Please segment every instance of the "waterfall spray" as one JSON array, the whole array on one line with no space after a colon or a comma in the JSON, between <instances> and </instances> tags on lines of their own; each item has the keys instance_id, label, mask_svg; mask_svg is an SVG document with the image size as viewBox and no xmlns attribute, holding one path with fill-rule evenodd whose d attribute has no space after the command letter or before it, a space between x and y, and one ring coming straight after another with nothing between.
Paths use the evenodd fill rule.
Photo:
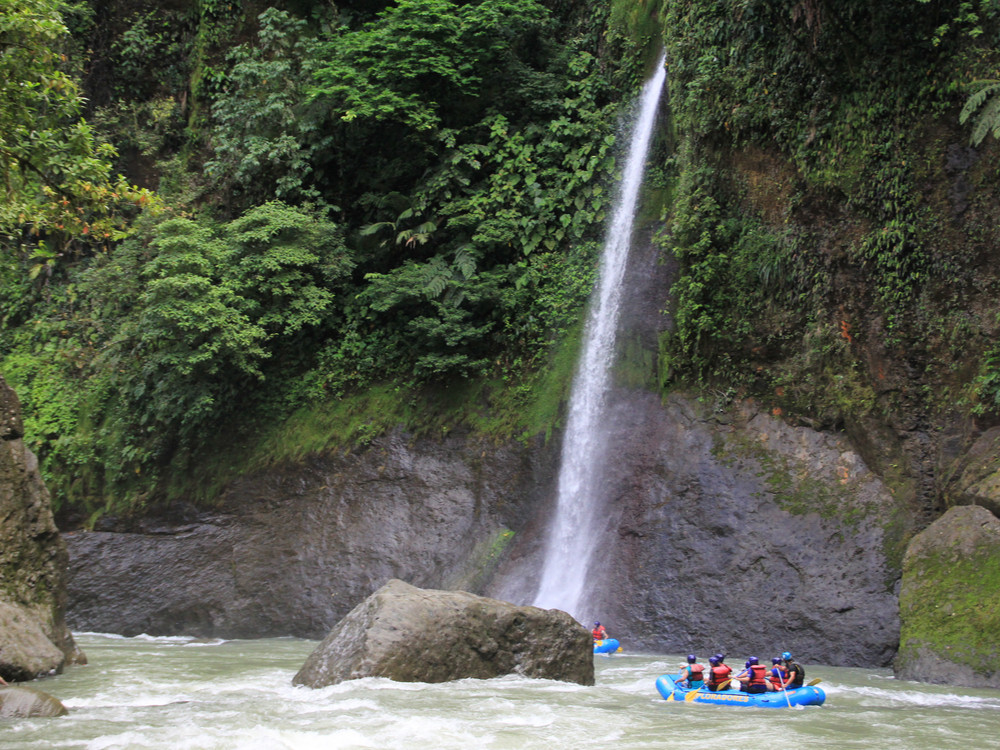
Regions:
<instances>
[{"instance_id":1,"label":"waterfall spray","mask_svg":"<svg viewBox=\"0 0 1000 750\"><path fill-rule=\"evenodd\" d=\"M599 492L605 457L606 435L602 429L603 415L610 376L622 294L623 279L630 249L635 210L659 101L665 78L665 60L661 58L652 77L644 85L631 135L629 150L603 250L597 288L592 299L585 329L582 354L573 383L562 450L555 517L549 533L540 585L534 600L535 606L563 609L579 619L585 584L598 541L597 516L601 506Z\"/></svg>"}]
</instances>

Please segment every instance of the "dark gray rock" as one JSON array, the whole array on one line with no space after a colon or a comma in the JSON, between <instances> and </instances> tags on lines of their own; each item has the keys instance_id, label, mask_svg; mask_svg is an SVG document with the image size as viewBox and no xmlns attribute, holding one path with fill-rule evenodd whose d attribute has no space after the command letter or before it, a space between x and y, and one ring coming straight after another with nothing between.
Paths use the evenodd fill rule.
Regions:
<instances>
[{"instance_id":1,"label":"dark gray rock","mask_svg":"<svg viewBox=\"0 0 1000 750\"><path fill-rule=\"evenodd\" d=\"M510 674L574 682L585 685L594 685L593 647L590 633L563 611L516 605L463 592L420 589L393 579L352 610L323 640L293 679L293 684L317 688L361 677L386 677L397 681L434 683L467 678L485 679Z\"/></svg>"},{"instance_id":2,"label":"dark gray rock","mask_svg":"<svg viewBox=\"0 0 1000 750\"><path fill-rule=\"evenodd\" d=\"M589 576L593 589L585 612L574 613L583 621L602 620L627 651L710 654L721 650L733 655L773 656L790 649L800 660L846 666L889 665L898 644L898 616L890 530L905 520L906 510L867 467L845 437L788 424L748 403L722 413L678 395L663 404L650 392L616 391L609 416L609 469L604 488L602 546ZM542 546L523 538L516 541L487 594L517 602L529 590L542 561Z\"/></svg>"},{"instance_id":3,"label":"dark gray rock","mask_svg":"<svg viewBox=\"0 0 1000 750\"><path fill-rule=\"evenodd\" d=\"M749 404L722 412L676 394L665 403L645 389L618 389L611 398L609 457L599 559L590 573L589 605L579 620L606 622L627 652L773 654L790 649L801 661L845 666L890 665L898 644L898 552L893 545L908 521L905 508L866 466L847 437L788 423ZM65 535L71 552L69 623L78 630L227 637L290 635L320 639L359 601L394 577L424 588L463 589L511 602L533 601L555 482L558 443L497 445L455 433L443 439L412 441L400 433L380 438L362 452L311 457L298 465L273 468L233 484L216 511L147 519L127 532L81 532Z\"/></svg>"},{"instance_id":4,"label":"dark gray rock","mask_svg":"<svg viewBox=\"0 0 1000 750\"><path fill-rule=\"evenodd\" d=\"M63 670L64 664L84 661L64 621L66 593L65 573L68 562L66 549L54 523L48 492L39 474L37 460L24 444L19 402L14 391L0 378L0 675L9 680L26 680Z\"/></svg>"},{"instance_id":5,"label":"dark gray rock","mask_svg":"<svg viewBox=\"0 0 1000 750\"><path fill-rule=\"evenodd\" d=\"M40 690L25 686L12 686L8 687L0 687L0 718L8 719L13 718L49 717L63 716L68 713L64 705L56 698Z\"/></svg>"},{"instance_id":6,"label":"dark gray rock","mask_svg":"<svg viewBox=\"0 0 1000 750\"><path fill-rule=\"evenodd\" d=\"M978 436L966 452L956 464L956 476L947 488L947 499L951 505L970 504L983 506L995 514L1000 514L1000 427L994 427Z\"/></svg>"},{"instance_id":7,"label":"dark gray rock","mask_svg":"<svg viewBox=\"0 0 1000 750\"><path fill-rule=\"evenodd\" d=\"M75 532L64 535L71 553L69 619L74 629L127 634L186 634L204 637L257 637L291 635L320 639L359 601L390 579L401 578L426 588L473 589L489 578L511 534L523 530L531 512L549 492L551 454L518 444L502 446L456 434L439 440L410 441L403 434L380 437L365 451L313 456L300 464L273 468L241 480L229 487L219 507L209 513L177 508L173 515L147 518L127 531Z\"/></svg>"}]
</instances>

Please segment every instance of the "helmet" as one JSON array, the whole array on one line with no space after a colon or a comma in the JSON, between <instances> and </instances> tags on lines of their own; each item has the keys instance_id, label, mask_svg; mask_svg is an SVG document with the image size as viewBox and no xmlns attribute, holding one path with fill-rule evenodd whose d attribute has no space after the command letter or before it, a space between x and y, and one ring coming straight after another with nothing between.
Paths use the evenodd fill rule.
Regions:
<instances>
[{"instance_id":1,"label":"helmet","mask_svg":"<svg viewBox=\"0 0 1000 750\"><path fill-rule=\"evenodd\" d=\"M697 657L693 654L688 654L687 659L688 663L694 663L697 661Z\"/></svg>"},{"instance_id":2,"label":"helmet","mask_svg":"<svg viewBox=\"0 0 1000 750\"><path fill-rule=\"evenodd\" d=\"M756 665L759 661L757 657L756 656L752 656L747 659L746 666Z\"/></svg>"},{"instance_id":3,"label":"helmet","mask_svg":"<svg viewBox=\"0 0 1000 750\"><path fill-rule=\"evenodd\" d=\"M598 627L600 626L600 622L598 621L597 620L594 624L594 627Z\"/></svg>"},{"instance_id":4,"label":"helmet","mask_svg":"<svg viewBox=\"0 0 1000 750\"><path fill-rule=\"evenodd\" d=\"M778 665L777 664L781 663L782 659L779 657L773 657L772 660L772 664Z\"/></svg>"},{"instance_id":5,"label":"helmet","mask_svg":"<svg viewBox=\"0 0 1000 750\"><path fill-rule=\"evenodd\" d=\"M709 658L709 662L714 666L719 664L719 660L717 656L713 656Z\"/></svg>"},{"instance_id":6,"label":"helmet","mask_svg":"<svg viewBox=\"0 0 1000 750\"><path fill-rule=\"evenodd\" d=\"M721 652L715 654L715 656L720 662L724 661L725 657L725 654Z\"/></svg>"},{"instance_id":7,"label":"helmet","mask_svg":"<svg viewBox=\"0 0 1000 750\"><path fill-rule=\"evenodd\" d=\"M792 655L789 651L784 651L780 657L784 660L790 660L792 659Z\"/></svg>"}]
</instances>

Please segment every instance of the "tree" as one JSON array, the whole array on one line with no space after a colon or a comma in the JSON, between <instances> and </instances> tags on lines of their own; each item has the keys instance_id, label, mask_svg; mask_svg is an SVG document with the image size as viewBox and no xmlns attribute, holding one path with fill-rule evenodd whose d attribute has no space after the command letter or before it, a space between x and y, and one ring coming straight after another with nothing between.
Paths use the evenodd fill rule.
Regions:
<instances>
[{"instance_id":1,"label":"tree","mask_svg":"<svg viewBox=\"0 0 1000 750\"><path fill-rule=\"evenodd\" d=\"M83 100L75 81L62 69L67 57L60 49L69 34L60 14L65 7L60 0L0 0L0 177L5 198L0 203L0 243L22 247L48 261L74 247L107 243L123 225L125 211L131 206L143 206L152 201L151 193L131 187L121 176L112 179L110 161L116 153L110 145L99 143L88 123L80 117Z\"/></svg>"}]
</instances>

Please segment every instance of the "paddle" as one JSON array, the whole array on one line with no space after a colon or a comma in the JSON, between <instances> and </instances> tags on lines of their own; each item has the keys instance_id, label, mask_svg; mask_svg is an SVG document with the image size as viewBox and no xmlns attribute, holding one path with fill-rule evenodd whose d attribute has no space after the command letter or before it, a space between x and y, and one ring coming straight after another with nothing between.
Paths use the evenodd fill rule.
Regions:
<instances>
[{"instance_id":1,"label":"paddle","mask_svg":"<svg viewBox=\"0 0 1000 750\"><path fill-rule=\"evenodd\" d=\"M787 689L783 686L782 687L781 691L784 696L786 700L786 703L789 708L793 708L792 707L788 693Z\"/></svg>"},{"instance_id":2,"label":"paddle","mask_svg":"<svg viewBox=\"0 0 1000 750\"><path fill-rule=\"evenodd\" d=\"M816 678L807 683L807 686L814 686L818 684L823 681L819 678Z\"/></svg>"}]
</instances>

